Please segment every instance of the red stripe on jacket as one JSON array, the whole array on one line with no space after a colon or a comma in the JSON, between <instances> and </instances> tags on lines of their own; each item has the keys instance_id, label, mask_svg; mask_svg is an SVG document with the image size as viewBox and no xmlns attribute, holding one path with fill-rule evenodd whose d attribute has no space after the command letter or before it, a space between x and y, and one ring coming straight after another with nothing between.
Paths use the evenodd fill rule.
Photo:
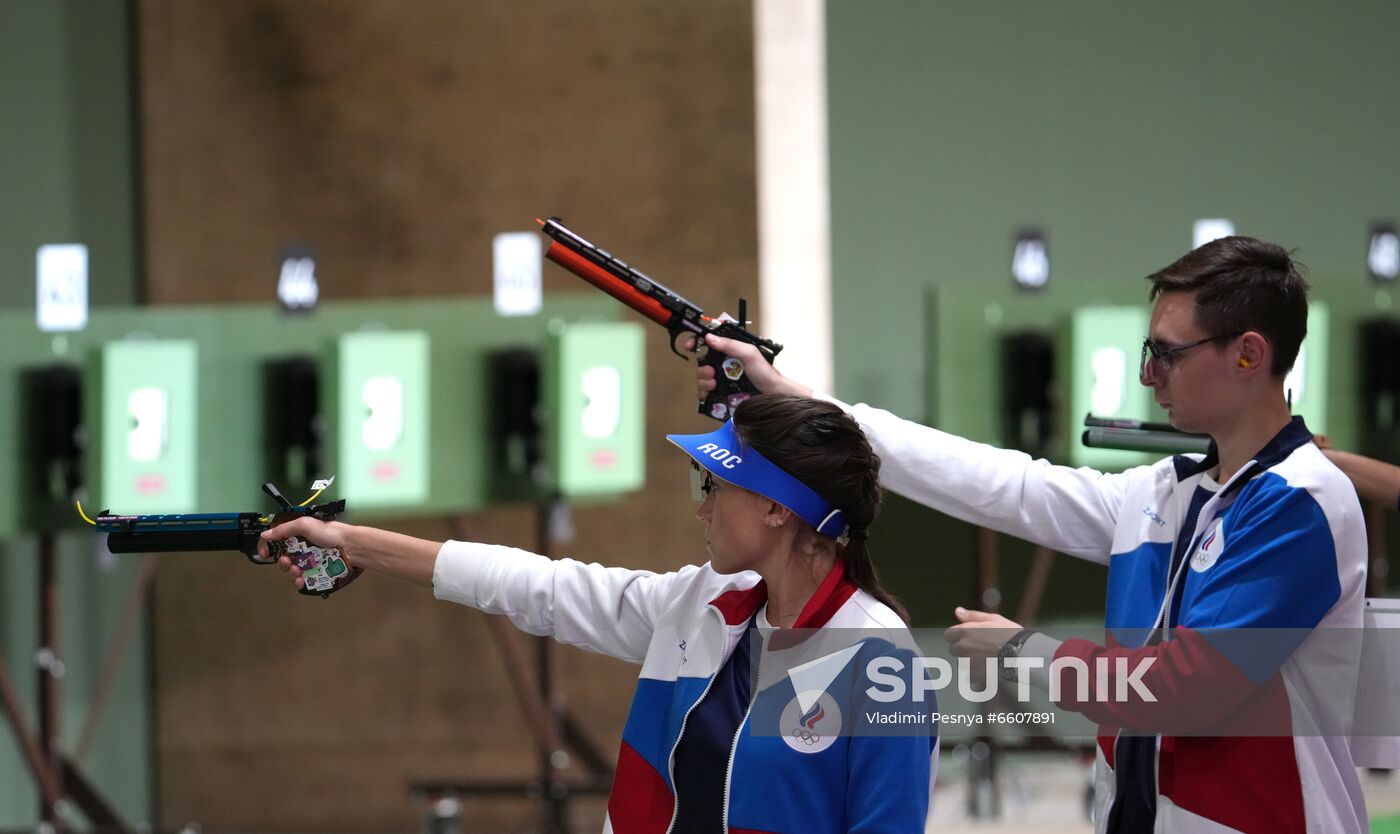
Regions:
<instances>
[{"instance_id":1,"label":"red stripe on jacket","mask_svg":"<svg viewBox=\"0 0 1400 834\"><path fill-rule=\"evenodd\" d=\"M608 816L615 834L664 834L670 825L675 811L675 799L667 785L666 779L624 740L621 745L613 784L608 801Z\"/></svg>"}]
</instances>

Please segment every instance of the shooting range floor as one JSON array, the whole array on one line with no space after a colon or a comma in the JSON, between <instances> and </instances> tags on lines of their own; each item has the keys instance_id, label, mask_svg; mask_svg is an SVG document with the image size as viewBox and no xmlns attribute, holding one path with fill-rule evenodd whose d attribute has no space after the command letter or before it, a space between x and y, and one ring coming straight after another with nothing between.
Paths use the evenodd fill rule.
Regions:
<instances>
[{"instance_id":1,"label":"shooting range floor","mask_svg":"<svg viewBox=\"0 0 1400 834\"><path fill-rule=\"evenodd\" d=\"M1002 765L1001 814L995 819L972 819L968 812L967 798L969 784L965 770L955 760L942 767L934 799L934 812L927 830L930 834L1092 834L1093 829L1084 814L1085 791L1090 767L1058 756L1032 755L1005 759ZM1400 834L1400 771L1389 773L1363 773L1361 777L1367 796L1373 834Z\"/></svg>"}]
</instances>

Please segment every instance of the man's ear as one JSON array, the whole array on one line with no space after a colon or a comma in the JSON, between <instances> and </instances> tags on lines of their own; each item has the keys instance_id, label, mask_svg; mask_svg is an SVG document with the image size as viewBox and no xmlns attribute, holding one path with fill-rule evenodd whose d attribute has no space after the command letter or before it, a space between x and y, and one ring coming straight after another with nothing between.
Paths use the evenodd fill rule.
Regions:
<instances>
[{"instance_id":1,"label":"man's ear","mask_svg":"<svg viewBox=\"0 0 1400 834\"><path fill-rule=\"evenodd\" d=\"M1238 355L1237 366L1243 372L1257 372L1261 370L1267 372L1271 361L1272 347L1262 335L1254 331L1249 331L1241 336L1238 343Z\"/></svg>"}]
</instances>

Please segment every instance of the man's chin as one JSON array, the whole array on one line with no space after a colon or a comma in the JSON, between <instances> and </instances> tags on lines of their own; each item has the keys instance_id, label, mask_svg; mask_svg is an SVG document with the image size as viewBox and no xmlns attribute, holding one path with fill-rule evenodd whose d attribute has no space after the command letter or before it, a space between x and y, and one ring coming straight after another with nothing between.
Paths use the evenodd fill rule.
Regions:
<instances>
[{"instance_id":1,"label":"man's chin","mask_svg":"<svg viewBox=\"0 0 1400 834\"><path fill-rule=\"evenodd\" d=\"M1202 429L1194 422L1188 418L1181 416L1168 409L1168 423L1176 430L1184 433L1197 434L1204 433Z\"/></svg>"}]
</instances>

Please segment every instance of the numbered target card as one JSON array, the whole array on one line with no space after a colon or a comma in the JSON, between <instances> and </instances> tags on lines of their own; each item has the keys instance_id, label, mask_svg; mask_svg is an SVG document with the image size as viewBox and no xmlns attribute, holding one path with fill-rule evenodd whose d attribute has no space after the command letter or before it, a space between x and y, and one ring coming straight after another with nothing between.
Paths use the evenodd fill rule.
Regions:
<instances>
[{"instance_id":1,"label":"numbered target card","mask_svg":"<svg viewBox=\"0 0 1400 834\"><path fill-rule=\"evenodd\" d=\"M1068 358L1069 366L1061 377L1070 380L1066 425L1071 428L1070 464L1114 472L1155 459L1143 453L1084 447L1080 441L1080 427L1086 414L1148 421L1157 419L1150 390L1139 382L1141 346L1148 334L1149 312L1146 307L1094 307L1075 310L1068 328L1068 349L1059 352Z\"/></svg>"},{"instance_id":2,"label":"numbered target card","mask_svg":"<svg viewBox=\"0 0 1400 834\"><path fill-rule=\"evenodd\" d=\"M429 493L429 395L430 363L428 334L416 331L347 333L338 339L335 354L333 435L340 489L350 505L358 509L423 502Z\"/></svg>"},{"instance_id":3,"label":"numbered target card","mask_svg":"<svg viewBox=\"0 0 1400 834\"><path fill-rule=\"evenodd\" d=\"M100 348L98 425L94 433L99 449L100 473L88 482L98 484L101 503L125 514L152 514L192 512L196 503L197 428L197 343L190 341L153 339L110 342Z\"/></svg>"},{"instance_id":4,"label":"numbered target card","mask_svg":"<svg viewBox=\"0 0 1400 834\"><path fill-rule=\"evenodd\" d=\"M563 496L576 497L616 495L641 488L645 480L644 407L645 370L644 330L635 323L588 322L552 326L545 359L543 398L547 414L546 452L552 488Z\"/></svg>"}]
</instances>

